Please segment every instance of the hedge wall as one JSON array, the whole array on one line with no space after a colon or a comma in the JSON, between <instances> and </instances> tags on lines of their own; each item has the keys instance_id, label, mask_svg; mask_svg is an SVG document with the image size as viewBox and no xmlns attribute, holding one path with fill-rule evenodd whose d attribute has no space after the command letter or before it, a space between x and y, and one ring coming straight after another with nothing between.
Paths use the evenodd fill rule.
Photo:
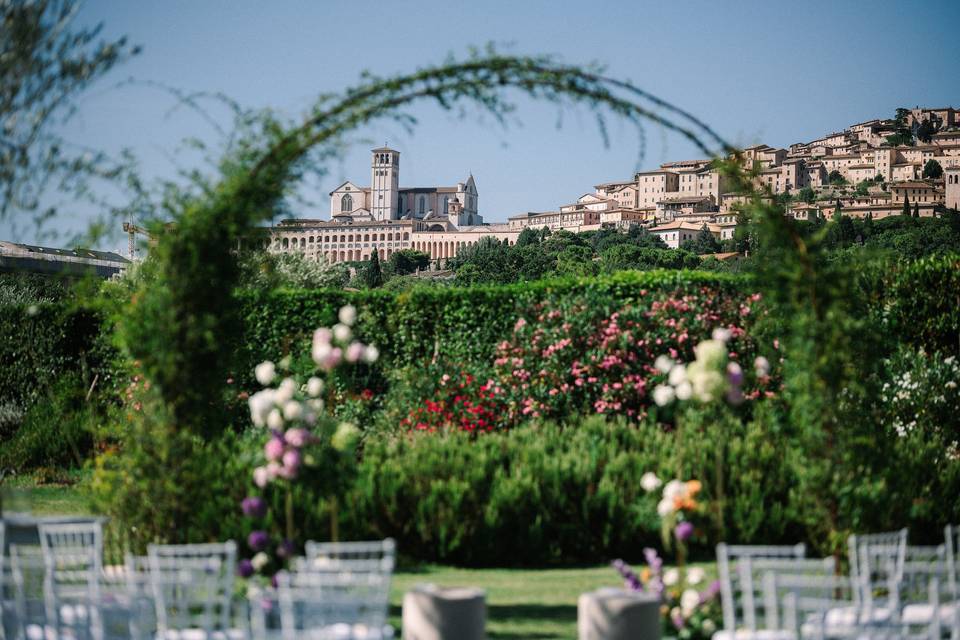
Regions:
<instances>
[{"instance_id":1,"label":"hedge wall","mask_svg":"<svg viewBox=\"0 0 960 640\"><path fill-rule=\"evenodd\" d=\"M115 357L105 334L101 315L94 310L73 307L62 303L43 303L26 306L0 307L0 404L12 404L25 408L47 391L52 384L67 373L80 374L85 383L90 384L95 375L100 374L98 385L103 384L110 375L110 367Z\"/></svg>"},{"instance_id":2,"label":"hedge wall","mask_svg":"<svg viewBox=\"0 0 960 640\"><path fill-rule=\"evenodd\" d=\"M749 280L742 276L689 271L623 272L602 278L549 280L501 286L478 286L466 288L418 288L407 292L292 290L240 294L239 298L244 320L243 346L237 371L249 370L264 358L304 350L315 327L336 323L336 312L344 303L354 304L360 311L358 332L363 339L378 345L389 366L403 366L417 363L435 353L459 361L490 360L496 344L509 334L520 312L543 300L575 294L593 297L600 304L611 299L621 304L637 301L642 291L659 290L666 294L706 286L722 294L739 295L747 289Z\"/></svg>"}]
</instances>

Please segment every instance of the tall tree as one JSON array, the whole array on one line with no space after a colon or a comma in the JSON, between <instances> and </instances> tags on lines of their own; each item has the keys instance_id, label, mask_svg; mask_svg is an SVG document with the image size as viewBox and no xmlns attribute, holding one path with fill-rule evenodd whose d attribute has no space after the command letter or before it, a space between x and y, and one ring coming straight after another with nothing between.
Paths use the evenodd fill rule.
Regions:
<instances>
[{"instance_id":1,"label":"tall tree","mask_svg":"<svg viewBox=\"0 0 960 640\"><path fill-rule=\"evenodd\" d=\"M910 204L908 195L905 192L902 213L903 216L910 216L911 214Z\"/></svg>"},{"instance_id":2,"label":"tall tree","mask_svg":"<svg viewBox=\"0 0 960 640\"><path fill-rule=\"evenodd\" d=\"M919 218L920 216L919 205L919 201L918 201L914 203L913 217L915 218Z\"/></svg>"},{"instance_id":3,"label":"tall tree","mask_svg":"<svg viewBox=\"0 0 960 640\"><path fill-rule=\"evenodd\" d=\"M384 281L383 274L379 258L379 252L374 249L364 271L363 281L366 287L370 289L378 288L382 286Z\"/></svg>"},{"instance_id":4,"label":"tall tree","mask_svg":"<svg viewBox=\"0 0 960 640\"><path fill-rule=\"evenodd\" d=\"M90 198L89 182L98 178L116 178L121 172L121 166L111 161L104 153L75 147L63 138L57 129L73 115L77 98L116 65L138 52L139 48L129 46L126 39L101 40L102 23L92 27L76 27L75 20L80 6L76 0L0 0L3 23L0 41L0 195L0 219L14 217L14 228L33 222L38 228L58 213L51 191L72 198L71 206L81 197Z\"/></svg>"},{"instance_id":5,"label":"tall tree","mask_svg":"<svg viewBox=\"0 0 960 640\"><path fill-rule=\"evenodd\" d=\"M925 163L922 174L922 177L926 179L938 180L943 177L943 169L940 163L932 158Z\"/></svg>"}]
</instances>

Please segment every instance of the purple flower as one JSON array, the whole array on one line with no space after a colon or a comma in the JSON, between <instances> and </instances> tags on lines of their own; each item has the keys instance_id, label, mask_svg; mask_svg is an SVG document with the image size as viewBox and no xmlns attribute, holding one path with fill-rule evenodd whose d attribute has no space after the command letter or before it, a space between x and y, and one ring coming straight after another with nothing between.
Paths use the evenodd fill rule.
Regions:
<instances>
[{"instance_id":1,"label":"purple flower","mask_svg":"<svg viewBox=\"0 0 960 640\"><path fill-rule=\"evenodd\" d=\"M633 591L642 591L643 587L642 582L628 564L621 559L613 561L612 565L621 575L625 581L625 587Z\"/></svg>"},{"instance_id":2,"label":"purple flower","mask_svg":"<svg viewBox=\"0 0 960 640\"><path fill-rule=\"evenodd\" d=\"M255 496L251 496L246 498L242 501L241 506L244 515L254 518L263 518L267 512L267 504L262 498Z\"/></svg>"},{"instance_id":3,"label":"purple flower","mask_svg":"<svg viewBox=\"0 0 960 640\"><path fill-rule=\"evenodd\" d=\"M282 559L294 556L296 551L294 543L290 539L285 539L277 546L276 553L277 557Z\"/></svg>"},{"instance_id":4,"label":"purple flower","mask_svg":"<svg viewBox=\"0 0 960 640\"><path fill-rule=\"evenodd\" d=\"M682 542L688 540L694 534L694 527L691 522L683 521L678 524L675 529L675 535L678 540Z\"/></svg>"},{"instance_id":5,"label":"purple flower","mask_svg":"<svg viewBox=\"0 0 960 640\"><path fill-rule=\"evenodd\" d=\"M238 571L239 575L243 578L248 578L253 575L254 571L253 565L249 559L242 559L239 563L238 567Z\"/></svg>"},{"instance_id":6,"label":"purple flower","mask_svg":"<svg viewBox=\"0 0 960 640\"><path fill-rule=\"evenodd\" d=\"M721 588L721 584L719 580L714 580L701 595L701 602L707 602L715 598L720 592Z\"/></svg>"},{"instance_id":7,"label":"purple flower","mask_svg":"<svg viewBox=\"0 0 960 640\"><path fill-rule=\"evenodd\" d=\"M651 548L644 548L643 552L646 561L651 570L654 574L658 574L662 568L663 564L663 560L658 555L655 549Z\"/></svg>"},{"instance_id":8,"label":"purple flower","mask_svg":"<svg viewBox=\"0 0 960 640\"><path fill-rule=\"evenodd\" d=\"M271 579L271 585L273 588L277 588L278 586L277 574L274 574Z\"/></svg>"},{"instance_id":9,"label":"purple flower","mask_svg":"<svg viewBox=\"0 0 960 640\"><path fill-rule=\"evenodd\" d=\"M248 536L247 542L250 548L255 551L261 551L266 547L269 541L268 535L265 531L259 530L254 530Z\"/></svg>"}]
</instances>

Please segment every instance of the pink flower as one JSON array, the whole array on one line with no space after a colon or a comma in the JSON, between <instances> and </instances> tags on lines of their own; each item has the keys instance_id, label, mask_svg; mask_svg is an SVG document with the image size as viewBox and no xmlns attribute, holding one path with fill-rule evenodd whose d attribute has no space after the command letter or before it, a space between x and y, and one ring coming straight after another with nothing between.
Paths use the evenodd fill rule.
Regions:
<instances>
[{"instance_id":1,"label":"pink flower","mask_svg":"<svg viewBox=\"0 0 960 640\"><path fill-rule=\"evenodd\" d=\"M309 433L306 429L300 428L293 428L288 430L287 430L284 436L285 441L292 446L300 448L305 445L309 438Z\"/></svg>"},{"instance_id":2,"label":"pink flower","mask_svg":"<svg viewBox=\"0 0 960 640\"><path fill-rule=\"evenodd\" d=\"M284 442L279 438L271 438L266 444L264 448L264 454L268 461L277 461L282 457L284 450Z\"/></svg>"},{"instance_id":3,"label":"pink flower","mask_svg":"<svg viewBox=\"0 0 960 640\"><path fill-rule=\"evenodd\" d=\"M365 350L365 346L358 342L352 342L347 349L345 358L347 362L354 363L359 361L363 357Z\"/></svg>"},{"instance_id":4,"label":"pink flower","mask_svg":"<svg viewBox=\"0 0 960 640\"><path fill-rule=\"evenodd\" d=\"M295 450L288 450L283 454L282 459L284 467L295 470L301 465L301 456L299 451Z\"/></svg>"},{"instance_id":5,"label":"pink flower","mask_svg":"<svg viewBox=\"0 0 960 640\"><path fill-rule=\"evenodd\" d=\"M261 466L254 469L253 476L254 483L260 488L264 488L269 482L270 478L270 474L267 467Z\"/></svg>"}]
</instances>

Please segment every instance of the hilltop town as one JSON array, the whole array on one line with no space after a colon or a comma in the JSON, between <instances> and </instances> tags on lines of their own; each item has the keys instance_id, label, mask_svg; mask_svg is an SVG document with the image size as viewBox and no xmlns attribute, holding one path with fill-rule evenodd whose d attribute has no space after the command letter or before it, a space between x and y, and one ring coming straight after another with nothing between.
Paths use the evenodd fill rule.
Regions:
<instances>
[{"instance_id":1,"label":"hilltop town","mask_svg":"<svg viewBox=\"0 0 960 640\"><path fill-rule=\"evenodd\" d=\"M274 252L297 252L335 262L367 260L375 249L382 260L403 249L420 250L436 261L453 258L461 248L489 235L512 245L526 227L577 232L641 225L674 249L706 227L720 241L732 239L737 225L736 205L741 199L708 159L667 162L654 170L637 172L631 179L599 183L575 201L544 212L526 212L512 216L504 223L484 224L479 212L477 185L472 175L454 186L400 187L400 152L385 146L372 151L370 187L346 181L330 193L330 219L289 219L271 228L262 246ZM845 215L878 219L910 210L912 215L933 216L942 208L960 208L960 112L954 108L926 108L898 109L894 118L870 120L785 149L761 144L743 149L744 162L757 169L759 183L787 202L787 214L799 219L833 216L839 206Z\"/></svg>"}]
</instances>

